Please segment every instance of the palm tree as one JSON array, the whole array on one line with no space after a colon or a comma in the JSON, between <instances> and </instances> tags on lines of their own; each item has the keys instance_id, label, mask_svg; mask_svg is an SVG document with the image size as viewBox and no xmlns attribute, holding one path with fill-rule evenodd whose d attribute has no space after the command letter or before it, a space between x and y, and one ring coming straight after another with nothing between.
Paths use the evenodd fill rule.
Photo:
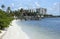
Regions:
<instances>
[{"instance_id":1,"label":"palm tree","mask_svg":"<svg viewBox=\"0 0 60 39\"><path fill-rule=\"evenodd\" d=\"M23 15L23 11L24 13L23 8L20 9L21 15Z\"/></svg>"},{"instance_id":2,"label":"palm tree","mask_svg":"<svg viewBox=\"0 0 60 39\"><path fill-rule=\"evenodd\" d=\"M23 12L23 8L21 8L20 12Z\"/></svg>"},{"instance_id":3,"label":"palm tree","mask_svg":"<svg viewBox=\"0 0 60 39\"><path fill-rule=\"evenodd\" d=\"M1 5L1 8L4 9L5 7L5 5Z\"/></svg>"}]
</instances>

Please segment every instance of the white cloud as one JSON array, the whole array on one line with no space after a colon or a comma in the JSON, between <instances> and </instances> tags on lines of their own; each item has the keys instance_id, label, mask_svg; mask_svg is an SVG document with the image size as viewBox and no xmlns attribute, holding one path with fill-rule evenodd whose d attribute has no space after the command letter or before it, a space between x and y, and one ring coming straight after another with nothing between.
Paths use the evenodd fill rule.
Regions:
<instances>
[{"instance_id":1,"label":"white cloud","mask_svg":"<svg viewBox=\"0 0 60 39\"><path fill-rule=\"evenodd\" d=\"M14 7L14 3L12 3L11 6Z\"/></svg>"},{"instance_id":2,"label":"white cloud","mask_svg":"<svg viewBox=\"0 0 60 39\"><path fill-rule=\"evenodd\" d=\"M35 5L38 7L40 7L40 4L37 2L35 2Z\"/></svg>"},{"instance_id":3,"label":"white cloud","mask_svg":"<svg viewBox=\"0 0 60 39\"><path fill-rule=\"evenodd\" d=\"M53 5L57 5L58 4L59 6L60 2L55 2L57 3L53 3Z\"/></svg>"},{"instance_id":4,"label":"white cloud","mask_svg":"<svg viewBox=\"0 0 60 39\"><path fill-rule=\"evenodd\" d=\"M1 10L1 6L0 8Z\"/></svg>"},{"instance_id":5,"label":"white cloud","mask_svg":"<svg viewBox=\"0 0 60 39\"><path fill-rule=\"evenodd\" d=\"M53 14L58 14L59 16L60 12L60 3L58 2L55 3L54 2L50 8L48 8L48 12L49 12Z\"/></svg>"},{"instance_id":6,"label":"white cloud","mask_svg":"<svg viewBox=\"0 0 60 39\"><path fill-rule=\"evenodd\" d=\"M58 3L53 3L53 5L56 5Z\"/></svg>"},{"instance_id":7,"label":"white cloud","mask_svg":"<svg viewBox=\"0 0 60 39\"><path fill-rule=\"evenodd\" d=\"M17 8L20 9L24 7L22 7Z\"/></svg>"},{"instance_id":8,"label":"white cloud","mask_svg":"<svg viewBox=\"0 0 60 39\"><path fill-rule=\"evenodd\" d=\"M53 3L52 7L48 8L51 10L53 10L58 11L60 8L60 3L58 2L54 3Z\"/></svg>"},{"instance_id":9,"label":"white cloud","mask_svg":"<svg viewBox=\"0 0 60 39\"><path fill-rule=\"evenodd\" d=\"M53 8L55 11L59 11L60 7L60 3L59 2L52 4L54 5Z\"/></svg>"},{"instance_id":10,"label":"white cloud","mask_svg":"<svg viewBox=\"0 0 60 39\"><path fill-rule=\"evenodd\" d=\"M25 7L19 7L18 9L24 8L22 9L28 9L28 8L24 6Z\"/></svg>"}]
</instances>

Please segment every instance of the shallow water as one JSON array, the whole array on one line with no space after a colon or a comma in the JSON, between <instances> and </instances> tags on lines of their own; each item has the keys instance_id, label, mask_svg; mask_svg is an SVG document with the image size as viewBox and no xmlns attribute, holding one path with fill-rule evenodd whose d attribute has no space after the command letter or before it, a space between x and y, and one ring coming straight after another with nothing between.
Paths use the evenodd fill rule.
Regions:
<instances>
[{"instance_id":1,"label":"shallow water","mask_svg":"<svg viewBox=\"0 0 60 39\"><path fill-rule=\"evenodd\" d=\"M16 24L21 27L24 32L28 34L27 35L31 38L29 39L60 39L60 18L44 18L46 19L42 19L38 21L39 20L33 20L29 21L31 20L27 21L17 21Z\"/></svg>"}]
</instances>

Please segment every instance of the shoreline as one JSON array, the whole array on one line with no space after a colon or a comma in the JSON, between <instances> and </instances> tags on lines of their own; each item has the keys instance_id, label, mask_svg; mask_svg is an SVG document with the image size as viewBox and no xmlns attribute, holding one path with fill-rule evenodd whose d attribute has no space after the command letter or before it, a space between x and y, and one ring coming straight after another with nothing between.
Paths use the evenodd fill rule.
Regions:
<instances>
[{"instance_id":1,"label":"shoreline","mask_svg":"<svg viewBox=\"0 0 60 39\"><path fill-rule=\"evenodd\" d=\"M16 21L20 21L18 20L13 20L11 24L13 25L11 26L10 26L5 34L2 38L3 39L29 39L28 35L24 32L23 31L21 28L21 27L16 24Z\"/></svg>"},{"instance_id":2,"label":"shoreline","mask_svg":"<svg viewBox=\"0 0 60 39\"><path fill-rule=\"evenodd\" d=\"M59 37L60 35L58 35L58 33L56 33L55 31L51 32L51 29L49 27L48 28L44 28L44 27L36 27L36 26L34 27L34 26L28 26L28 25L25 25L24 23L29 24L30 24L25 22L24 23L23 22L21 22L21 20L18 19L16 20L11 21L14 23L11 23L13 25L9 27L7 33L3 36L3 39L59 39L60 37ZM20 23L23 23L23 24ZM56 37L56 38L53 38ZM35 23L33 22L35 24ZM31 22L30 23L31 23ZM38 22L37 22L38 23ZM23 24L24 24L24 25ZM14 25L14 26L13 26ZM49 29L48 29L49 28ZM49 30L50 29L50 30ZM39 31L39 32L38 31ZM44 33L45 32L45 33ZM43 37L44 37L44 38Z\"/></svg>"},{"instance_id":3,"label":"shoreline","mask_svg":"<svg viewBox=\"0 0 60 39\"><path fill-rule=\"evenodd\" d=\"M0 34L0 39L3 39L1 38L5 35L6 31L2 30Z\"/></svg>"}]
</instances>

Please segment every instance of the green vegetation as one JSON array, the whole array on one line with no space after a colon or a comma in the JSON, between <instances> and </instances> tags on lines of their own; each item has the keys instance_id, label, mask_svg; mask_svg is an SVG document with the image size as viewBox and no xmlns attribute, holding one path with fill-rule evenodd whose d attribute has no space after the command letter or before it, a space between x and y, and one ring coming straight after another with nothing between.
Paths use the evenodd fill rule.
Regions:
<instances>
[{"instance_id":1,"label":"green vegetation","mask_svg":"<svg viewBox=\"0 0 60 39\"><path fill-rule=\"evenodd\" d=\"M13 20L13 17L4 11L0 10L0 30L2 30L8 27L9 27L10 22Z\"/></svg>"},{"instance_id":2,"label":"green vegetation","mask_svg":"<svg viewBox=\"0 0 60 39\"><path fill-rule=\"evenodd\" d=\"M0 29L0 33L3 33L1 31Z\"/></svg>"}]
</instances>

